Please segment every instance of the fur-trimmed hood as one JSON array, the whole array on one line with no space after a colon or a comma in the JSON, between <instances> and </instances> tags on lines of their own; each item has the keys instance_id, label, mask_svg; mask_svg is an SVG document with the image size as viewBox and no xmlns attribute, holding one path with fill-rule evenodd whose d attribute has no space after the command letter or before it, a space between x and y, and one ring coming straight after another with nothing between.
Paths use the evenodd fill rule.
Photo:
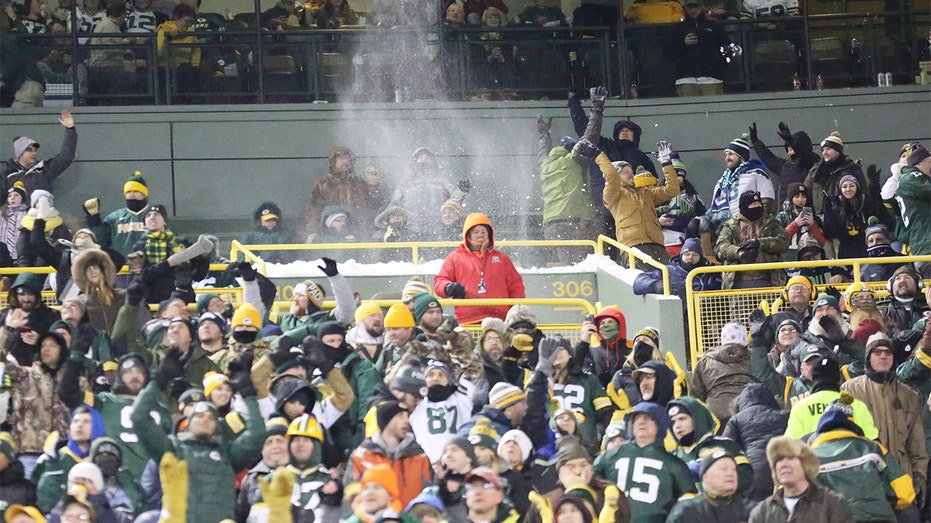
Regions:
<instances>
[{"instance_id":1,"label":"fur-trimmed hood","mask_svg":"<svg viewBox=\"0 0 931 523\"><path fill-rule=\"evenodd\" d=\"M71 270L71 275L74 282L82 291L87 292L88 282L85 275L86 269L90 266L95 264L101 267L105 281L108 287L112 288L115 284L117 269L110 257L105 251L98 249L90 249L81 253L72 265Z\"/></svg>"}]
</instances>

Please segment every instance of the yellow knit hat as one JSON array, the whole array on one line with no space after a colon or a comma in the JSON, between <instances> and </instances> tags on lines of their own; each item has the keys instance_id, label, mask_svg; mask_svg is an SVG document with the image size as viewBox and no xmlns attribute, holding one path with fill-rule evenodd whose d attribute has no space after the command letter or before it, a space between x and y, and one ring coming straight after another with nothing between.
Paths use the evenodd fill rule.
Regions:
<instances>
[{"instance_id":1,"label":"yellow knit hat","mask_svg":"<svg viewBox=\"0 0 931 523\"><path fill-rule=\"evenodd\" d=\"M231 330L238 326L250 326L260 330L263 327L260 313L254 306L248 303L243 303L240 307L236 309L231 322Z\"/></svg>"},{"instance_id":2,"label":"yellow knit hat","mask_svg":"<svg viewBox=\"0 0 931 523\"><path fill-rule=\"evenodd\" d=\"M381 308L376 304L372 302L362 302L355 311L355 323L360 324L366 318L375 314L381 314L382 312Z\"/></svg>"},{"instance_id":3,"label":"yellow knit hat","mask_svg":"<svg viewBox=\"0 0 931 523\"><path fill-rule=\"evenodd\" d=\"M384 318L383 324L385 328L414 328L416 325L413 315L405 304L394 304L389 309Z\"/></svg>"},{"instance_id":4,"label":"yellow knit hat","mask_svg":"<svg viewBox=\"0 0 931 523\"><path fill-rule=\"evenodd\" d=\"M204 395L209 399L212 392L220 386L225 384L231 386L228 376L217 372L209 372L204 375L203 381Z\"/></svg>"}]
</instances>

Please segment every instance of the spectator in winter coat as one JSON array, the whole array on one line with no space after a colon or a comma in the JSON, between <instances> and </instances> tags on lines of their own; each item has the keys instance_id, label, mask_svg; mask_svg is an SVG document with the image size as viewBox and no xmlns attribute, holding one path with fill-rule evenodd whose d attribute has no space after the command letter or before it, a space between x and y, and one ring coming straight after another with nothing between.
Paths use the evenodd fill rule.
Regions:
<instances>
[{"instance_id":1,"label":"spectator in winter coat","mask_svg":"<svg viewBox=\"0 0 931 523\"><path fill-rule=\"evenodd\" d=\"M274 417L265 422L265 438L262 450L262 460L249 470L248 474L243 478L241 488L237 496L236 505L236 513L238 521L246 519L259 491L259 479L267 476L279 467L288 465L289 461L288 441L285 436L288 429L288 423L284 418Z\"/></svg>"},{"instance_id":2,"label":"spectator in winter coat","mask_svg":"<svg viewBox=\"0 0 931 523\"><path fill-rule=\"evenodd\" d=\"M359 231L366 239L371 233L371 228L376 212L384 207L385 202L378 199L370 184L354 173L356 162L355 154L346 146L338 146L331 149L327 173L319 176L314 184L306 209L305 216L308 236L320 231L321 216L325 206L335 206L344 208L364 229Z\"/></svg>"},{"instance_id":3,"label":"spectator in winter coat","mask_svg":"<svg viewBox=\"0 0 931 523\"><path fill-rule=\"evenodd\" d=\"M670 292L684 300L687 294L685 286L689 272L693 269L712 265L704 256L700 240L696 238L690 238L685 241L680 252L671 258L667 268L669 276ZM643 272L636 276L634 283L634 294L643 295L648 293L663 294L663 286L662 271L658 270ZM692 281L692 291L702 291L719 290L721 286L721 276L717 273L696 274Z\"/></svg>"},{"instance_id":4,"label":"spectator in winter coat","mask_svg":"<svg viewBox=\"0 0 931 523\"><path fill-rule=\"evenodd\" d=\"M844 143L836 131L821 142L822 159L811 168L804 182L811 195L810 205L816 214L823 214L824 210L823 197L836 197L840 195L841 179L846 175L852 175L868 201L870 197L867 182L863 174L858 161L853 160L844 154Z\"/></svg>"},{"instance_id":5,"label":"spectator in winter coat","mask_svg":"<svg viewBox=\"0 0 931 523\"><path fill-rule=\"evenodd\" d=\"M770 440L766 447L766 457L778 490L755 507L751 513L749 521L753 523L787 523L791 521L817 521L827 523L845 523L853 520L853 516L845 498L836 492L823 487L814 481L819 473L819 462L809 446L802 441L784 436L780 436Z\"/></svg>"},{"instance_id":6,"label":"spectator in winter coat","mask_svg":"<svg viewBox=\"0 0 931 523\"><path fill-rule=\"evenodd\" d=\"M917 255L926 255L931 254L931 241L926 233L931 225L931 214L928 204L931 199L931 153L923 147L918 147L908 156L907 166L903 168L897 195L901 201L903 218L907 225L908 236L912 254ZM931 262L919 262L915 265L924 278L931 278Z\"/></svg>"},{"instance_id":7,"label":"spectator in winter coat","mask_svg":"<svg viewBox=\"0 0 931 523\"><path fill-rule=\"evenodd\" d=\"M99 213L99 199L95 197L88 200L84 203L87 227L93 231L97 239L97 243L105 248L110 248L125 256L133 252L137 242L145 237L144 217L148 206L148 187L140 172L136 171L124 184L123 193L125 200L125 207L112 212L102 219Z\"/></svg>"},{"instance_id":8,"label":"spectator in winter coat","mask_svg":"<svg viewBox=\"0 0 931 523\"><path fill-rule=\"evenodd\" d=\"M54 206L54 198L49 192L37 189L30 194L31 207L21 221L21 228L17 243L17 258L14 264L19 267L31 267L48 265L56 266L64 249L58 240L71 240L71 234L62 217Z\"/></svg>"},{"instance_id":9,"label":"spectator in winter coat","mask_svg":"<svg viewBox=\"0 0 931 523\"><path fill-rule=\"evenodd\" d=\"M789 248L783 257L784 260L789 261L797 258L797 252L803 247L814 244L823 247L827 240L822 230L823 228L820 217L816 216L809 205L809 196L807 187L799 182L792 182L786 190L786 198L783 204L783 210L776 215L776 221L786 229L790 239Z\"/></svg>"},{"instance_id":10,"label":"spectator in winter coat","mask_svg":"<svg viewBox=\"0 0 931 523\"><path fill-rule=\"evenodd\" d=\"M21 181L16 183L8 190L5 202L0 208L0 266L7 267L12 267L17 257L17 242L21 229L21 223L29 208L26 202L27 194Z\"/></svg>"},{"instance_id":11,"label":"spectator in winter coat","mask_svg":"<svg viewBox=\"0 0 931 523\"><path fill-rule=\"evenodd\" d=\"M734 414L728 421L722 435L735 441L744 449L753 469L754 482L746 494L749 499L755 502L760 501L773 492L773 475L766 457L766 448L770 439L784 433L788 419L788 412L780 408L770 391L761 383L748 383L736 399Z\"/></svg>"},{"instance_id":12,"label":"spectator in winter coat","mask_svg":"<svg viewBox=\"0 0 931 523\"><path fill-rule=\"evenodd\" d=\"M867 344L866 373L842 384L841 390L864 402L870 410L879 432L879 440L902 467L905 473L911 476L918 499L922 499L927 483L928 455L922 423L924 405L915 391L899 383L896 377L896 368L900 362L896 361L893 340L880 331L870 337Z\"/></svg>"},{"instance_id":13,"label":"spectator in winter coat","mask_svg":"<svg viewBox=\"0 0 931 523\"><path fill-rule=\"evenodd\" d=\"M594 150L586 146L592 142L591 137L578 143L570 137L563 137L558 147L553 147L550 136L551 118L545 119L541 117L537 119L537 128L539 135L538 159L541 165L540 176L544 206L543 224L545 240L579 240L589 238L592 219L592 204L587 177L587 173ZM557 249L560 263L566 265L580 261L585 257L584 250L577 248L562 247Z\"/></svg>"},{"instance_id":14,"label":"spectator in winter coat","mask_svg":"<svg viewBox=\"0 0 931 523\"><path fill-rule=\"evenodd\" d=\"M737 493L738 483L737 464L733 455L723 448L710 448L703 451L698 474L701 486L699 495L678 502L668 516L666 523L691 523L697 521L706 521L710 518L715 521L747 521L753 504L743 496Z\"/></svg>"},{"instance_id":15,"label":"spectator in winter coat","mask_svg":"<svg viewBox=\"0 0 931 523\"><path fill-rule=\"evenodd\" d=\"M522 278L507 255L495 248L495 238L494 231L488 218L482 213L472 213L467 217L463 226L463 242L458 249L447 256L434 280L434 290L437 295L444 298L525 298L525 293ZM456 320L461 324L478 322L489 316L505 319L509 306L455 307Z\"/></svg>"},{"instance_id":16,"label":"spectator in winter coat","mask_svg":"<svg viewBox=\"0 0 931 523\"><path fill-rule=\"evenodd\" d=\"M608 158L611 162L624 161L633 166L642 166L651 173L656 174L655 167L649 157L639 149L642 130L636 123L626 120L616 121L610 136L601 136L604 102L607 91L597 91L592 100L591 118L586 117L577 91L570 91L568 98L569 113L576 133L580 138L587 135L598 138L595 144ZM600 167L596 164L592 164L589 169L591 197L594 208L594 234L603 234L609 237L616 237L615 222L610 212L603 203L605 180Z\"/></svg>"},{"instance_id":17,"label":"spectator in winter coat","mask_svg":"<svg viewBox=\"0 0 931 523\"><path fill-rule=\"evenodd\" d=\"M707 16L701 0L686 0L683 7L685 15L679 23L673 27L666 43L666 57L676 65L676 91L678 96L722 95L724 91L723 86L724 69L727 63L722 55L721 50L729 47L731 42L721 25L715 20Z\"/></svg>"},{"instance_id":18,"label":"spectator in winter coat","mask_svg":"<svg viewBox=\"0 0 931 523\"><path fill-rule=\"evenodd\" d=\"M601 310L594 318L593 323L583 322L582 342L590 343L591 347L584 363L586 371L597 377L604 388L609 383L617 371L621 370L631 351L631 347L626 338L627 331L626 320L622 312L615 306L608 306Z\"/></svg>"},{"instance_id":19,"label":"spectator in winter coat","mask_svg":"<svg viewBox=\"0 0 931 523\"><path fill-rule=\"evenodd\" d=\"M893 249L892 244L893 237L886 226L880 223L868 227L865 232L866 252L866 257L871 258L897 257L902 255ZM894 263L878 263L874 264L865 264L861 266L861 281L868 282L887 281L901 265Z\"/></svg>"},{"instance_id":20,"label":"spectator in winter coat","mask_svg":"<svg viewBox=\"0 0 931 523\"><path fill-rule=\"evenodd\" d=\"M668 261L668 254L664 245L665 239L654 208L665 203L679 194L679 180L671 161L672 150L669 142L658 142L659 158L662 164L666 183L661 186L656 186L655 178L641 166L637 167L636 175L630 165L619 162L615 165L608 161L608 157L602 153L594 159L603 172L606 183L603 194L605 207L609 210L614 218L618 243L637 249L664 263ZM626 252L621 258L620 264L626 263L627 257Z\"/></svg>"},{"instance_id":21,"label":"spectator in winter coat","mask_svg":"<svg viewBox=\"0 0 931 523\"><path fill-rule=\"evenodd\" d=\"M825 236L835 242L836 257L842 259L866 257L865 229L880 222L888 228L895 225L882 203L871 199L867 199L864 192L855 176L847 174L840 178L838 196L822 198Z\"/></svg>"},{"instance_id":22,"label":"spectator in winter coat","mask_svg":"<svg viewBox=\"0 0 931 523\"><path fill-rule=\"evenodd\" d=\"M720 424L717 418L706 408L702 402L691 396L682 396L669 402L667 408L670 430L677 447L670 453L687 463L702 457L706 450L718 447L725 449L733 456L737 464L738 480L738 491L742 494L748 490L753 480L753 472L751 464L739 444L728 438L714 435L719 432Z\"/></svg>"},{"instance_id":23,"label":"spectator in winter coat","mask_svg":"<svg viewBox=\"0 0 931 523\"><path fill-rule=\"evenodd\" d=\"M0 320L7 328L0 331L0 344L5 351L14 358L20 366L27 367L37 360L40 352L38 344L39 338L50 330L51 325L60 319L59 313L45 304L42 299L41 292L44 278L30 272L22 272L16 278L10 288L7 299L9 306L0 313Z\"/></svg>"},{"instance_id":24,"label":"spectator in winter coat","mask_svg":"<svg viewBox=\"0 0 931 523\"><path fill-rule=\"evenodd\" d=\"M9 432L0 432L0 501L7 507L5 515L11 519L21 512L26 512L24 506L34 505L36 497L36 486L26 478L23 464L18 460L15 445ZM36 516L41 514L36 507L29 507L29 515Z\"/></svg>"},{"instance_id":25,"label":"spectator in winter coat","mask_svg":"<svg viewBox=\"0 0 931 523\"><path fill-rule=\"evenodd\" d=\"M812 394L792 406L785 435L796 438L801 438L816 431L818 427L820 418L833 401L840 397L840 383L842 379L840 369L836 361L829 357L822 357L820 361L815 361L812 370ZM860 432L870 439L878 439L878 431L875 426L869 408L861 401L853 399L852 406L855 422L860 428Z\"/></svg>"},{"instance_id":26,"label":"spectator in winter coat","mask_svg":"<svg viewBox=\"0 0 931 523\"><path fill-rule=\"evenodd\" d=\"M763 163L759 160L751 160L750 155L750 145L744 137L732 140L724 150L724 157L726 169L722 176L715 185L710 208L706 214L714 224L719 224L736 217L740 210L740 197L748 191L758 192L765 208L771 208L775 197L773 185L766 172Z\"/></svg>"},{"instance_id":27,"label":"spectator in winter coat","mask_svg":"<svg viewBox=\"0 0 931 523\"><path fill-rule=\"evenodd\" d=\"M902 331L908 331L916 322L925 317L929 310L927 299L928 292L922 294L925 290L923 281L913 266L909 264L900 267L894 272L887 285L890 290L889 300L882 310L886 331L891 337Z\"/></svg>"},{"instance_id":28,"label":"spectator in winter coat","mask_svg":"<svg viewBox=\"0 0 931 523\"><path fill-rule=\"evenodd\" d=\"M288 244L299 243L299 238L295 232L285 227L283 213L276 203L272 201L264 201L257 205L253 213L253 218L256 229L246 234L242 241L245 245L266 244ZM256 254L267 262L276 263L289 263L296 259L296 251L270 251L256 250Z\"/></svg>"},{"instance_id":29,"label":"spectator in winter coat","mask_svg":"<svg viewBox=\"0 0 931 523\"><path fill-rule=\"evenodd\" d=\"M779 122L778 136L783 140L788 159L782 159L771 152L758 136L756 122L749 129L749 141L754 151L766 167L771 176L775 191L775 201L790 200L793 196L786 191L795 183L803 184L810 170L820 159L818 155L813 152L811 139L807 133L803 131L792 133L784 122ZM806 204L811 208L811 198Z\"/></svg>"},{"instance_id":30,"label":"spectator in winter coat","mask_svg":"<svg viewBox=\"0 0 931 523\"><path fill-rule=\"evenodd\" d=\"M666 204L659 206L655 209L660 224L663 230L665 247L670 256L679 254L683 243L686 238L686 228L692 219L705 214L707 210L692 183L686 179L687 170L678 153L672 152L672 165L676 172L680 187L680 193Z\"/></svg>"},{"instance_id":31,"label":"spectator in winter coat","mask_svg":"<svg viewBox=\"0 0 931 523\"><path fill-rule=\"evenodd\" d=\"M739 213L725 223L721 230L715 245L715 254L725 265L748 264L777 261L789 244L788 234L773 218L766 210L762 195L755 191L748 191L740 195L739 206ZM722 289L782 286L786 278L784 269L770 270L744 271L736 273L729 272L722 275Z\"/></svg>"},{"instance_id":32,"label":"spectator in winter coat","mask_svg":"<svg viewBox=\"0 0 931 523\"><path fill-rule=\"evenodd\" d=\"M77 141L77 136L74 119L69 111L63 109L59 121L65 130L62 147L58 154L48 160L38 160L39 143L31 138L23 136L16 139L13 144L14 156L7 163L0 181L0 194L7 194L17 181L22 181L26 192L30 194L36 190L52 191L54 180L70 166L74 159Z\"/></svg>"},{"instance_id":33,"label":"spectator in winter coat","mask_svg":"<svg viewBox=\"0 0 931 523\"><path fill-rule=\"evenodd\" d=\"M855 521L897 521L896 512L909 509L916 497L911 477L906 474L895 459L891 459L884 446L864 436L859 418L861 414L852 403L857 401L844 391L838 399L830 403L818 421L816 433L811 440L812 453L820 460L820 473L816 480L821 486L835 490L847 499ZM864 456L876 456L872 459L863 459ZM850 465L858 462L858 466Z\"/></svg>"},{"instance_id":34,"label":"spectator in winter coat","mask_svg":"<svg viewBox=\"0 0 931 523\"><path fill-rule=\"evenodd\" d=\"M815 289L810 279L804 276L799 275L789 278L784 287L783 298L782 296L784 309L777 313L773 314L773 321L775 325L780 325L784 320L791 319L800 325L802 330L806 330L811 319L812 313L811 305Z\"/></svg>"},{"instance_id":35,"label":"spectator in winter coat","mask_svg":"<svg viewBox=\"0 0 931 523\"><path fill-rule=\"evenodd\" d=\"M419 148L413 152L409 162L409 174L399 182L391 200L410 211L412 218L410 226L412 231L424 237L433 237L438 233L439 223L436 219L437 210L448 200L453 197L461 201L466 183L459 183L459 189L453 188L448 176L442 172L434 152L426 148ZM381 205L376 209L381 209L385 205Z\"/></svg>"},{"instance_id":36,"label":"spectator in winter coat","mask_svg":"<svg viewBox=\"0 0 931 523\"><path fill-rule=\"evenodd\" d=\"M706 403L708 408L723 424L731 415L731 402L738 397L745 385L754 381L751 370L750 355L747 349L747 332L741 323L727 323L721 330L721 345L702 354L693 371L691 386L692 395Z\"/></svg>"}]
</instances>

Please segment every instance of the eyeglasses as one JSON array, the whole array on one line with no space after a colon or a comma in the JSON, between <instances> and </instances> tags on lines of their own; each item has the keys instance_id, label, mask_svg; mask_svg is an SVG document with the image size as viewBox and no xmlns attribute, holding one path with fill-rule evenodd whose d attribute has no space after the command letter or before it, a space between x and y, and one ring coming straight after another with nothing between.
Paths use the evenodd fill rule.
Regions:
<instances>
[{"instance_id":1,"label":"eyeglasses","mask_svg":"<svg viewBox=\"0 0 931 523\"><path fill-rule=\"evenodd\" d=\"M862 293L864 294L858 294L854 296L852 300L854 303L859 302L872 302L876 300L872 294Z\"/></svg>"},{"instance_id":2,"label":"eyeglasses","mask_svg":"<svg viewBox=\"0 0 931 523\"><path fill-rule=\"evenodd\" d=\"M90 521L90 516L86 514L72 515L62 514L61 521L68 523L74 523L81 522Z\"/></svg>"},{"instance_id":3,"label":"eyeglasses","mask_svg":"<svg viewBox=\"0 0 931 523\"><path fill-rule=\"evenodd\" d=\"M484 339L486 341L494 341L501 342L502 340L499 336L486 335Z\"/></svg>"},{"instance_id":4,"label":"eyeglasses","mask_svg":"<svg viewBox=\"0 0 931 523\"><path fill-rule=\"evenodd\" d=\"M893 355L893 351L889 349L882 348L872 349L871 353L881 355L886 355L891 356Z\"/></svg>"},{"instance_id":5,"label":"eyeglasses","mask_svg":"<svg viewBox=\"0 0 931 523\"><path fill-rule=\"evenodd\" d=\"M497 485L491 482L486 482L482 483L476 482L470 482L465 485L466 490L474 490L478 489L487 490L498 489Z\"/></svg>"},{"instance_id":6,"label":"eyeglasses","mask_svg":"<svg viewBox=\"0 0 931 523\"><path fill-rule=\"evenodd\" d=\"M790 326L786 326L779 329L779 333L781 334L794 333L798 334L798 330L794 327Z\"/></svg>"}]
</instances>

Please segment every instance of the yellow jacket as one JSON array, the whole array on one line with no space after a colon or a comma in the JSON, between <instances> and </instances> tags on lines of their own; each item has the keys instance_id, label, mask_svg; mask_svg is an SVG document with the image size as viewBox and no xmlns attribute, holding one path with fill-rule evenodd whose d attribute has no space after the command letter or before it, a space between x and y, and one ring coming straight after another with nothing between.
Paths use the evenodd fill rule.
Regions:
<instances>
[{"instance_id":1,"label":"yellow jacket","mask_svg":"<svg viewBox=\"0 0 931 523\"><path fill-rule=\"evenodd\" d=\"M633 246L648 243L664 244L664 236L654 209L658 205L664 204L679 194L680 186L676 172L672 165L663 165L664 185L637 188L622 183L619 174L607 156L602 153L595 160L602 172L606 182L603 192L604 205L611 213L615 219L618 242L628 246Z\"/></svg>"},{"instance_id":2,"label":"yellow jacket","mask_svg":"<svg viewBox=\"0 0 931 523\"><path fill-rule=\"evenodd\" d=\"M201 51L199 47L190 45L198 43L198 39L190 28L182 32L175 21L169 20L159 25L157 29L157 48L160 66L164 66L167 62L172 68L176 68L182 64L188 63L195 67L199 67L201 60ZM167 54L166 37L168 33L173 33L171 40L172 45L169 63Z\"/></svg>"}]
</instances>

